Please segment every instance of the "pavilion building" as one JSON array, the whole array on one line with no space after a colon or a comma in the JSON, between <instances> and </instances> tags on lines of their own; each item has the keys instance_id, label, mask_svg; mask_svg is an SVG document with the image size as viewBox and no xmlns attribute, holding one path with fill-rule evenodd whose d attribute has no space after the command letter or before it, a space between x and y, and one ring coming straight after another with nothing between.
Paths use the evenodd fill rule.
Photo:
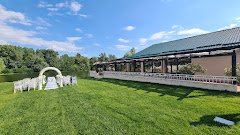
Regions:
<instances>
[{"instance_id":1,"label":"pavilion building","mask_svg":"<svg viewBox=\"0 0 240 135\"><path fill-rule=\"evenodd\" d=\"M224 30L209 33L186 38L155 44L135 54L129 58L124 59L124 58L112 61L96 63L95 66L98 67L102 67L106 71L130 72L147 73L178 74L181 67L186 64L191 63L196 64L200 64L206 71L200 75L217 76L224 76L225 68L232 68L232 77L236 77L236 71L237 63L240 63L240 27ZM233 84L236 84L236 81L233 81Z\"/></svg>"}]
</instances>

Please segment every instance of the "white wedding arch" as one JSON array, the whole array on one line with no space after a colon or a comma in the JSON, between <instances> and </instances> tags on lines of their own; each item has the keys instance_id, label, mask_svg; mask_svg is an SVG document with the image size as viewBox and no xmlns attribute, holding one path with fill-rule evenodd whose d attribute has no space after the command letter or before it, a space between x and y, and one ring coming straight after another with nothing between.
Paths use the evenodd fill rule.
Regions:
<instances>
[{"instance_id":1,"label":"white wedding arch","mask_svg":"<svg viewBox=\"0 0 240 135\"><path fill-rule=\"evenodd\" d=\"M38 89L41 90L42 90L42 84L44 84L45 80L45 76L43 75L44 73L45 72L49 70L52 70L57 72L58 73L57 78L57 79L59 83L60 87L63 87L63 78L62 74L60 70L54 67L47 67L43 69L42 69L39 74L39 78L38 76L39 80L39 82Z\"/></svg>"}]
</instances>

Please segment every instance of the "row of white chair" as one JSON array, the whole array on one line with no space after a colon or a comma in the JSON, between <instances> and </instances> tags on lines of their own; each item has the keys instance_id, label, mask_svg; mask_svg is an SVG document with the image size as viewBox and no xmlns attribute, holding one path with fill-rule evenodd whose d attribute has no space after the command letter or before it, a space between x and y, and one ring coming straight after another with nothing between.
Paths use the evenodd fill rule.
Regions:
<instances>
[{"instance_id":1,"label":"row of white chair","mask_svg":"<svg viewBox=\"0 0 240 135\"><path fill-rule=\"evenodd\" d=\"M39 83L39 79L37 78L25 78L25 79L17 81L14 81L14 93L16 93L18 91L23 92L23 90L27 90L29 91L31 89L37 90L36 89Z\"/></svg>"},{"instance_id":2,"label":"row of white chair","mask_svg":"<svg viewBox=\"0 0 240 135\"><path fill-rule=\"evenodd\" d=\"M71 76L67 75L69 76L63 76L63 84L64 86L68 85L72 85L77 84L77 77L75 76Z\"/></svg>"},{"instance_id":3,"label":"row of white chair","mask_svg":"<svg viewBox=\"0 0 240 135\"><path fill-rule=\"evenodd\" d=\"M38 87L38 85L41 85L46 83L46 79L45 75L42 79L42 81L39 77L35 78L26 78L22 80L16 81L14 81L14 93L16 93L18 91L23 92L23 90L26 90L31 91L29 90L34 89L34 92ZM67 75L69 76L63 76L62 81L62 82L64 86L69 85L73 85L77 84L77 77L75 76L71 76ZM58 75L57 77L57 82L59 86L61 81L60 79L61 79Z\"/></svg>"}]
</instances>

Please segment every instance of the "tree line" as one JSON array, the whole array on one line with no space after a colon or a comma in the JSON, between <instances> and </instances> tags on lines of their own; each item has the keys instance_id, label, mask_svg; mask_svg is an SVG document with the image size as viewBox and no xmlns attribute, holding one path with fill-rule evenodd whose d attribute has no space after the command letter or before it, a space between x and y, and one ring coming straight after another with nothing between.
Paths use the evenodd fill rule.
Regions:
<instances>
[{"instance_id":1,"label":"tree line","mask_svg":"<svg viewBox=\"0 0 240 135\"><path fill-rule=\"evenodd\" d=\"M78 53L74 56L70 56L66 54L60 56L59 53L53 50L49 49L39 49L35 50L31 48L22 47L18 46L4 45L0 45L0 73L19 73L34 72L38 72L45 67L52 66L57 68L61 70L62 71L89 71L95 62L109 61L117 59L116 55L111 54L107 55L106 53L102 53L97 57L88 58ZM131 56L134 52L135 54L135 50L134 48L127 52L124 56L125 58Z\"/></svg>"}]
</instances>

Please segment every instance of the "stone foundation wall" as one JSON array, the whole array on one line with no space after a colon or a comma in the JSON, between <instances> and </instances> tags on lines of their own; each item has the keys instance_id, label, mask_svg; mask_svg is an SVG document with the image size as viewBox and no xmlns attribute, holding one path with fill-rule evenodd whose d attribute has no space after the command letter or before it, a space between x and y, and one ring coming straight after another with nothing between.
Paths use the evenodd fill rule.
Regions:
<instances>
[{"instance_id":1,"label":"stone foundation wall","mask_svg":"<svg viewBox=\"0 0 240 135\"><path fill-rule=\"evenodd\" d=\"M228 91L233 92L240 92L237 85L227 84L212 83L204 82L196 82L188 80L178 80L168 79L156 78L143 76L139 76L123 75L105 74L100 78L107 78L123 80L128 80L142 82L156 83L161 84L172 85L177 86L181 86L197 88L205 89L210 90ZM90 72L90 76L93 77L94 77L98 76L96 73L92 72ZM98 78L100 77L96 77Z\"/></svg>"}]
</instances>

